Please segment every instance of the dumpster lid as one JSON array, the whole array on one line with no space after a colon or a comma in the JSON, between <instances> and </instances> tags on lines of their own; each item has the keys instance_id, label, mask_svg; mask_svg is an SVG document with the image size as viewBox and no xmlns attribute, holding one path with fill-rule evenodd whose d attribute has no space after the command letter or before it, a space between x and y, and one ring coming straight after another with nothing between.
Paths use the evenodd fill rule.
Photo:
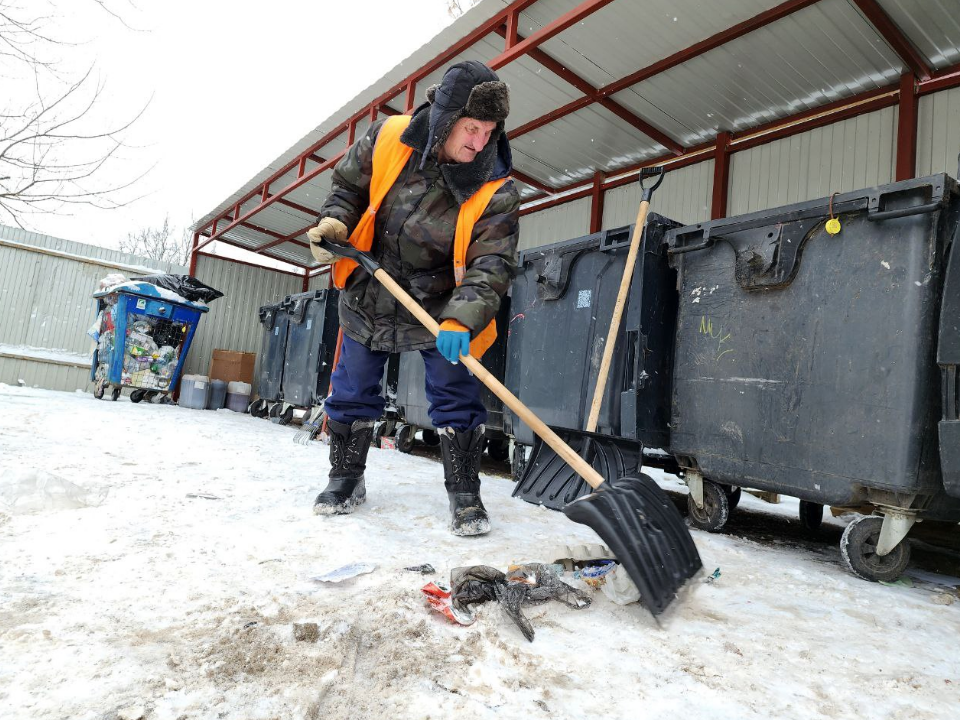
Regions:
<instances>
[{"instance_id":1,"label":"dumpster lid","mask_svg":"<svg viewBox=\"0 0 960 720\"><path fill-rule=\"evenodd\" d=\"M634 224L597 232L579 239L563 241L522 251L519 260L520 267L532 266L536 273L538 298L547 301L558 300L566 294L572 267L583 254L589 252L613 252L628 249L631 243ZM659 253L664 234L671 229L680 227L678 223L651 211L648 215L643 232L642 247L644 253Z\"/></svg>"},{"instance_id":2,"label":"dumpster lid","mask_svg":"<svg viewBox=\"0 0 960 720\"><path fill-rule=\"evenodd\" d=\"M275 324L277 314L281 307L281 304L270 304L272 305L261 306L258 312L259 322L268 330L272 330Z\"/></svg>"},{"instance_id":3,"label":"dumpster lid","mask_svg":"<svg viewBox=\"0 0 960 720\"><path fill-rule=\"evenodd\" d=\"M304 320L309 302L325 299L327 292L326 288L307 292L289 295L281 303L284 311L290 316L290 321L300 325Z\"/></svg>"},{"instance_id":4,"label":"dumpster lid","mask_svg":"<svg viewBox=\"0 0 960 720\"><path fill-rule=\"evenodd\" d=\"M283 303L283 309L290 317L290 321L296 324L301 324L304 320L308 303L315 298L311 295L293 295L287 297Z\"/></svg>"},{"instance_id":5,"label":"dumpster lid","mask_svg":"<svg viewBox=\"0 0 960 720\"><path fill-rule=\"evenodd\" d=\"M888 216L897 217L943 209L960 193L957 181L948 175L942 173L874 187L869 187L782 206L776 206L753 212L667 230L666 237L670 255L676 255L709 248L725 233L739 232L763 227L827 216L832 212L836 215L866 212L869 220L880 220ZM895 216L887 205L891 203L910 206L901 208Z\"/></svg>"},{"instance_id":6,"label":"dumpster lid","mask_svg":"<svg viewBox=\"0 0 960 720\"><path fill-rule=\"evenodd\" d=\"M190 308L206 313L209 309L207 305L201 302L193 302L186 299L174 292L143 281L127 281L92 294L94 298L101 298L114 293L126 294L164 301Z\"/></svg>"}]
</instances>

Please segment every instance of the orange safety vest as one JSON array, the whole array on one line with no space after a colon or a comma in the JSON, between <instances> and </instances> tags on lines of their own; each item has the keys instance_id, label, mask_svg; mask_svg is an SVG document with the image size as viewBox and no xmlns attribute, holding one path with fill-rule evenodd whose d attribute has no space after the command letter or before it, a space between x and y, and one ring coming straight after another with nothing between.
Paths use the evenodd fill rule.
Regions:
<instances>
[{"instance_id":1,"label":"orange safety vest","mask_svg":"<svg viewBox=\"0 0 960 720\"><path fill-rule=\"evenodd\" d=\"M411 121L411 116L399 115L388 118L381 127L375 145L373 155L373 170L369 190L369 205L349 238L350 245L367 253L373 245L375 215L381 203L412 155L413 149L400 141L400 136ZM486 182L477 192L461 205L456 228L453 253L455 281L458 287L466 274L466 257L474 226L485 210L495 192L505 183L508 178ZM493 344L497 336L496 323L494 319L470 342L470 354L477 359ZM332 276L335 287L343 289L349 276L358 265L354 260L342 259L333 264Z\"/></svg>"}]
</instances>

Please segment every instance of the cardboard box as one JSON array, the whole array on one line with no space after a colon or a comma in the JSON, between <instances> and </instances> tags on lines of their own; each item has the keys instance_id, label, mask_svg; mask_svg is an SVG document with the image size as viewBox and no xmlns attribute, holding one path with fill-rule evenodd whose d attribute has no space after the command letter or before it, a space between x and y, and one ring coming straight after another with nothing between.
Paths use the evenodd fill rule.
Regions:
<instances>
[{"instance_id":1,"label":"cardboard box","mask_svg":"<svg viewBox=\"0 0 960 720\"><path fill-rule=\"evenodd\" d=\"M217 379L229 382L239 381L253 385L254 370L256 359L256 353L249 353L216 349L213 351L209 374L210 379Z\"/></svg>"}]
</instances>

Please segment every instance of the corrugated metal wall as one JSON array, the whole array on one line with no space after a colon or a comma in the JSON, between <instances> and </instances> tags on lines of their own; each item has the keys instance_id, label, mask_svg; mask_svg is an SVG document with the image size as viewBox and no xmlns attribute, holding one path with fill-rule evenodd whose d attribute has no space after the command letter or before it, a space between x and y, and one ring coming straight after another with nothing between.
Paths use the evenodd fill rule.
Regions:
<instances>
[{"instance_id":1,"label":"corrugated metal wall","mask_svg":"<svg viewBox=\"0 0 960 720\"><path fill-rule=\"evenodd\" d=\"M892 182L894 178L897 108L887 108L733 154L731 158L728 216L732 216L778 206Z\"/></svg>"},{"instance_id":2,"label":"corrugated metal wall","mask_svg":"<svg viewBox=\"0 0 960 720\"><path fill-rule=\"evenodd\" d=\"M145 258L12 228L0 226L0 376L0 382L69 391L88 388L89 363L94 343L85 333L95 318L95 304L90 295L98 288L99 280L110 273L120 272L128 276L156 272L186 272L186 268L166 263L155 263Z\"/></svg>"},{"instance_id":3,"label":"corrugated metal wall","mask_svg":"<svg viewBox=\"0 0 960 720\"><path fill-rule=\"evenodd\" d=\"M144 270L152 269L168 273L186 273L186 267L170 263L161 263L139 256L121 252L107 248L79 243L11 227L0 225L0 239L75 255L93 261L100 260L109 263L140 267Z\"/></svg>"},{"instance_id":4,"label":"corrugated metal wall","mask_svg":"<svg viewBox=\"0 0 960 720\"><path fill-rule=\"evenodd\" d=\"M520 217L520 235L518 249L523 250L582 236L589 234L591 199L588 197L539 212Z\"/></svg>"},{"instance_id":5,"label":"corrugated metal wall","mask_svg":"<svg viewBox=\"0 0 960 720\"><path fill-rule=\"evenodd\" d=\"M277 302L286 296L302 292L302 277L286 274L271 270L215 259L201 254L197 262L196 275L198 279L224 293L224 297L210 303L210 311L202 317L185 366L185 373L207 375L213 350L218 349L258 353L256 372L259 372L259 355L262 335L258 315L259 306Z\"/></svg>"},{"instance_id":6,"label":"corrugated metal wall","mask_svg":"<svg viewBox=\"0 0 960 720\"><path fill-rule=\"evenodd\" d=\"M917 174L923 176L935 173L945 172L955 177L958 173L958 153L960 153L960 87L932 94L920 98L918 111Z\"/></svg>"},{"instance_id":7,"label":"corrugated metal wall","mask_svg":"<svg viewBox=\"0 0 960 720\"><path fill-rule=\"evenodd\" d=\"M731 160L728 217L890 182L895 178L897 108L891 107L733 154ZM960 143L960 87L919 98L917 176L942 172L957 175ZM655 197L652 210L678 221L691 224L709 219L713 177L713 160L670 172ZM588 233L591 199L586 198L575 202L521 218L521 250ZM611 228L635 222L640 187L633 184L605 192L602 227Z\"/></svg>"},{"instance_id":8,"label":"corrugated metal wall","mask_svg":"<svg viewBox=\"0 0 960 720\"><path fill-rule=\"evenodd\" d=\"M693 224L709 219L710 215L714 163L712 159L694 165L667 172L661 186L654 195L651 204L651 211L685 224ZM604 202L602 228L613 228L633 224L636 220L640 199L640 187L638 181L606 192Z\"/></svg>"},{"instance_id":9,"label":"corrugated metal wall","mask_svg":"<svg viewBox=\"0 0 960 720\"><path fill-rule=\"evenodd\" d=\"M87 389L88 385L92 387L90 380L90 369L89 362L84 366L78 365L70 365L19 358L0 354L0 382L11 385L22 384L29 387L38 387L47 389L69 391Z\"/></svg>"},{"instance_id":10,"label":"corrugated metal wall","mask_svg":"<svg viewBox=\"0 0 960 720\"><path fill-rule=\"evenodd\" d=\"M319 290L328 288L330 285L329 277L331 276L327 273L313 278L309 281L308 290Z\"/></svg>"},{"instance_id":11,"label":"corrugated metal wall","mask_svg":"<svg viewBox=\"0 0 960 720\"><path fill-rule=\"evenodd\" d=\"M712 159L694 165L668 172L658 193L654 195L652 210L666 217L689 224L709 219L710 211L714 163ZM583 198L573 202L521 217L519 250L528 249L589 234L591 198ZM640 199L640 190L638 182L605 192L602 225L605 230L635 223Z\"/></svg>"},{"instance_id":12,"label":"corrugated metal wall","mask_svg":"<svg viewBox=\"0 0 960 720\"><path fill-rule=\"evenodd\" d=\"M159 271L185 275L187 268L96 247L0 226L0 347L0 382L61 390L90 389L89 364L94 342L85 333L95 319L93 294L101 278L115 271L129 276ZM203 256L198 257L196 277L224 293L224 297L210 303L210 311L203 316L185 365L185 372L207 374L214 348L259 353L261 337L258 307L302 291L302 277ZM326 276L314 279L313 287L325 287Z\"/></svg>"}]
</instances>

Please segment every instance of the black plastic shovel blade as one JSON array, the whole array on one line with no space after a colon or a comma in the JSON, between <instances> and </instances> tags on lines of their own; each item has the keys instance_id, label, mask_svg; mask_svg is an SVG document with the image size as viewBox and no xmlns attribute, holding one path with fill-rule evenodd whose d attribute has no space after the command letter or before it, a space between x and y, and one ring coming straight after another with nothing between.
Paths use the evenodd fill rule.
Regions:
<instances>
[{"instance_id":1,"label":"black plastic shovel blade","mask_svg":"<svg viewBox=\"0 0 960 720\"><path fill-rule=\"evenodd\" d=\"M665 493L650 477L641 473L633 477L623 477L613 483L605 482L599 490L565 506L562 510L572 521L590 526L611 550L638 588L642 602L655 617L665 611L681 589L702 567L701 559L688 529L678 510Z\"/></svg>"},{"instance_id":2,"label":"black plastic shovel blade","mask_svg":"<svg viewBox=\"0 0 960 720\"><path fill-rule=\"evenodd\" d=\"M551 448L537 437L522 476L514 488L513 496L531 503L557 510L592 491L591 487ZM643 458L642 444L635 441L592 434L580 431L555 429L556 433L579 455L588 461L601 476L607 479L635 476L640 472Z\"/></svg>"}]
</instances>

